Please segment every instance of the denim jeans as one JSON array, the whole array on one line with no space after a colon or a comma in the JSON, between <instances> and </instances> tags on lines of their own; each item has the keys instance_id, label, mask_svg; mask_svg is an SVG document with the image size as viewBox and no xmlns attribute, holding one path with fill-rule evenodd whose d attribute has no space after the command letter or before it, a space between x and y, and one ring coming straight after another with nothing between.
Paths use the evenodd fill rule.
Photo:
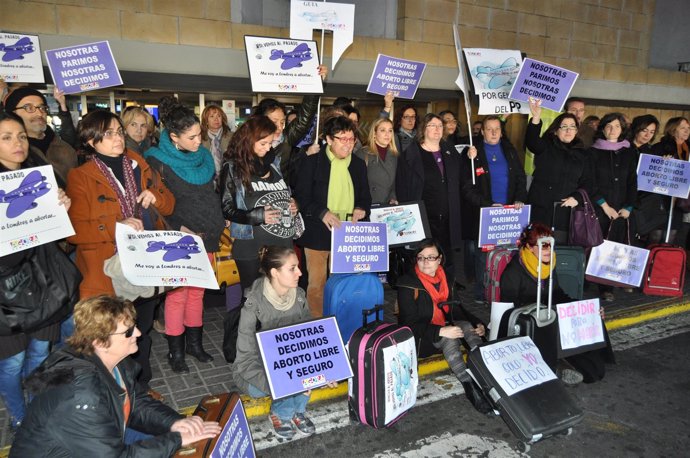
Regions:
<instances>
[{"instance_id":1,"label":"denim jeans","mask_svg":"<svg viewBox=\"0 0 690 458\"><path fill-rule=\"evenodd\" d=\"M136 442L153 438L154 436L138 431L128 427L125 429L124 442L125 445L130 445Z\"/></svg>"},{"instance_id":2,"label":"denim jeans","mask_svg":"<svg viewBox=\"0 0 690 458\"><path fill-rule=\"evenodd\" d=\"M66 340L73 334L74 330L74 319L72 314L71 314L61 322L60 329L60 337L59 341L54 344L54 350L61 348L66 344Z\"/></svg>"},{"instance_id":3,"label":"denim jeans","mask_svg":"<svg viewBox=\"0 0 690 458\"><path fill-rule=\"evenodd\" d=\"M295 414L305 412L309 397L301 393L300 393L277 400L272 400L271 413L279 417L281 421L288 422L292 419ZM268 396L269 395L249 383L248 389L248 393L251 397L256 398Z\"/></svg>"},{"instance_id":4,"label":"denim jeans","mask_svg":"<svg viewBox=\"0 0 690 458\"><path fill-rule=\"evenodd\" d=\"M10 357L0 361L0 395L3 399L10 415L10 421L14 424L23 420L26 406L22 386L22 380L28 376L31 372L39 366L44 359L48 356L51 342L31 339L26 350Z\"/></svg>"}]
</instances>

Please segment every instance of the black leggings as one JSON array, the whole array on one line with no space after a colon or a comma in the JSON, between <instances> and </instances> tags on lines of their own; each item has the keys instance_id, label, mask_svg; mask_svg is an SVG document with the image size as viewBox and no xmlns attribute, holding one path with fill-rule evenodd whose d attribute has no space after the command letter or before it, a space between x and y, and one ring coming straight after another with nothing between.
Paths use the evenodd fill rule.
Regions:
<instances>
[{"instance_id":1,"label":"black leggings","mask_svg":"<svg viewBox=\"0 0 690 458\"><path fill-rule=\"evenodd\" d=\"M140 331L141 335L138 340L138 351L131 357L142 366L138 377L138 381L146 385L150 382L152 375L150 360L151 338L149 334L153 324L155 311L157 306L161 301L164 296L160 296L152 298L135 300L134 303L137 313L136 324Z\"/></svg>"}]
</instances>

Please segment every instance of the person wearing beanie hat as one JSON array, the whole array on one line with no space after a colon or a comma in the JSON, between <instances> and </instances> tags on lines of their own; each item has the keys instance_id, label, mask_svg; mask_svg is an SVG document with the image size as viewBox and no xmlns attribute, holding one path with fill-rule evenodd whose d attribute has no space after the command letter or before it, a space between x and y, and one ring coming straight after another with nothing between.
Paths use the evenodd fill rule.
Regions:
<instances>
[{"instance_id":1,"label":"person wearing beanie hat","mask_svg":"<svg viewBox=\"0 0 690 458\"><path fill-rule=\"evenodd\" d=\"M31 148L38 154L44 157L54 168L58 182L66 183L67 175L70 169L74 168L78 165L77 154L71 144L57 136L47 122L48 107L46 98L42 93L35 89L25 86L14 89L5 100L5 110L16 114L22 118L27 131ZM55 96L60 105L61 110L59 114L65 135L72 143L76 136L70 114L66 108L64 93L55 89Z\"/></svg>"}]
</instances>

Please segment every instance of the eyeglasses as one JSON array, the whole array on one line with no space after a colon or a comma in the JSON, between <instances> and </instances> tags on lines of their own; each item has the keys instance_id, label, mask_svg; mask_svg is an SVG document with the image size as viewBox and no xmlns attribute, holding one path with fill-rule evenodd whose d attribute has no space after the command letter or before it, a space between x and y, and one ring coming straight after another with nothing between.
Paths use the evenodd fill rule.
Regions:
<instances>
[{"instance_id":1,"label":"eyeglasses","mask_svg":"<svg viewBox=\"0 0 690 458\"><path fill-rule=\"evenodd\" d=\"M443 125L441 124L427 124L426 126L427 128L438 129L442 129L443 127Z\"/></svg>"},{"instance_id":2,"label":"eyeglasses","mask_svg":"<svg viewBox=\"0 0 690 458\"><path fill-rule=\"evenodd\" d=\"M434 262L440 259L441 257L441 255L438 255L434 256L417 256L416 260L417 260L418 263L422 263L425 261L430 262Z\"/></svg>"},{"instance_id":3,"label":"eyeglasses","mask_svg":"<svg viewBox=\"0 0 690 458\"><path fill-rule=\"evenodd\" d=\"M116 136L123 137L124 137L124 132L121 128L117 130L109 130L105 131L103 136L106 138L112 138Z\"/></svg>"},{"instance_id":4,"label":"eyeglasses","mask_svg":"<svg viewBox=\"0 0 690 458\"><path fill-rule=\"evenodd\" d=\"M417 118L417 116L415 115L406 115L402 116L402 119L408 120L412 120Z\"/></svg>"},{"instance_id":5,"label":"eyeglasses","mask_svg":"<svg viewBox=\"0 0 690 458\"><path fill-rule=\"evenodd\" d=\"M575 126L571 126L561 125L560 127L559 125L559 130L564 131L562 132L573 131L577 131L579 127Z\"/></svg>"},{"instance_id":6,"label":"eyeglasses","mask_svg":"<svg viewBox=\"0 0 690 458\"><path fill-rule=\"evenodd\" d=\"M17 106L14 111L21 109L25 110L28 113L34 113L38 110L44 113L48 113L50 108L46 105L38 105L38 106L31 104L26 104L18 108Z\"/></svg>"},{"instance_id":7,"label":"eyeglasses","mask_svg":"<svg viewBox=\"0 0 690 458\"><path fill-rule=\"evenodd\" d=\"M334 136L333 138L337 139L338 140L342 143L347 144L353 144L356 142L356 138L354 137L342 137Z\"/></svg>"},{"instance_id":8,"label":"eyeglasses","mask_svg":"<svg viewBox=\"0 0 690 458\"><path fill-rule=\"evenodd\" d=\"M125 338L129 338L133 336L134 331L136 327L136 325L135 324L130 327L124 331L121 332L111 333L110 336L117 335L124 335Z\"/></svg>"},{"instance_id":9,"label":"eyeglasses","mask_svg":"<svg viewBox=\"0 0 690 458\"><path fill-rule=\"evenodd\" d=\"M551 247L551 243L550 243L546 242L548 243L543 243L542 246L544 248L549 248ZM538 248L539 245L534 245L531 247L535 248Z\"/></svg>"}]
</instances>

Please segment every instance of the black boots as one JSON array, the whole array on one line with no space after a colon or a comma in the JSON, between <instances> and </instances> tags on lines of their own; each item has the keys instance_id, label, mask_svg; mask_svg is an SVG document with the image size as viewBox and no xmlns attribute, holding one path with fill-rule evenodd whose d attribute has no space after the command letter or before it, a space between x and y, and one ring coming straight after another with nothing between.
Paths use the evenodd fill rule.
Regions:
<instances>
[{"instance_id":1,"label":"black boots","mask_svg":"<svg viewBox=\"0 0 690 458\"><path fill-rule=\"evenodd\" d=\"M493 409L490 403L486 398L483 393L480 387L476 385L475 381L465 381L461 382L467 397L474 407L481 413L485 414L489 414L493 413Z\"/></svg>"},{"instance_id":2,"label":"black boots","mask_svg":"<svg viewBox=\"0 0 690 458\"><path fill-rule=\"evenodd\" d=\"M185 362L185 356L184 352L185 346L185 333L178 336L165 335L168 341L169 350L168 357L168 361L173 372L178 373L189 373L189 369Z\"/></svg>"},{"instance_id":3,"label":"black boots","mask_svg":"<svg viewBox=\"0 0 690 458\"><path fill-rule=\"evenodd\" d=\"M211 362L214 358L209 354L204 351L202 344L202 327L186 327L186 353L194 357L202 363Z\"/></svg>"}]
</instances>

